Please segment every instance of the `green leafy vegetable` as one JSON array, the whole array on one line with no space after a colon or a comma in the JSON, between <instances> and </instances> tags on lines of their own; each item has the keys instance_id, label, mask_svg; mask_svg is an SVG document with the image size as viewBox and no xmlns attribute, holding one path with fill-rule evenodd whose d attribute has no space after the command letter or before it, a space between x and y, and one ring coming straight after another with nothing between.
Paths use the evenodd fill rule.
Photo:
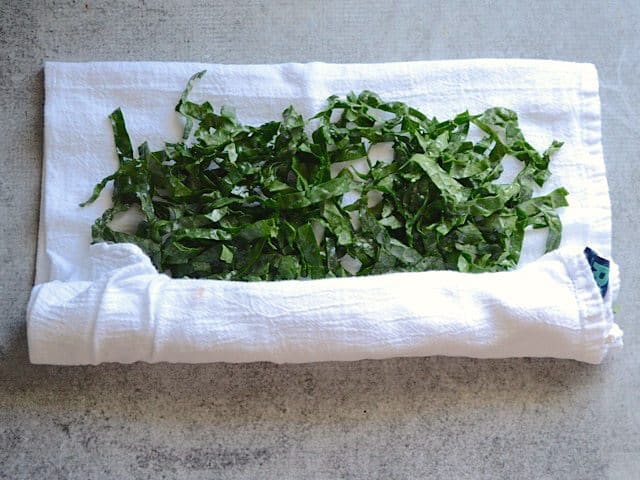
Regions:
<instances>
[{"instance_id":1,"label":"green leafy vegetable","mask_svg":"<svg viewBox=\"0 0 640 480\"><path fill-rule=\"evenodd\" d=\"M200 71L190 79L175 109L186 120L182 140L152 152L145 142L134 152L120 108L110 115L119 163L117 171L100 182L84 205L94 201L109 182L114 181L113 204L92 226L93 241L133 242L146 252L158 269L179 277L245 280L269 280L375 274L384 272L447 269L475 272L506 270L517 266L526 228L548 228L547 252L560 244L561 224L556 209L567 205L567 191L561 187L544 196L533 196L549 176L550 157L563 145L556 141L541 155L524 139L515 111L494 107L477 116L464 112L450 120L438 121L401 102L385 102L370 90L327 99L327 107L307 122L291 106L283 112L282 119L255 127L241 124L232 109L223 106L217 113L210 103L195 104L187 99L195 81L205 73ZM143 216L135 232L120 232L110 226L115 216L136 207ZM522 162L522 169L511 183L501 182L502 160L509 155ZM393 156L386 161L374 161L373 148L382 143L392 146ZM468 134L473 125L485 135L474 143Z\"/></svg>"}]
</instances>

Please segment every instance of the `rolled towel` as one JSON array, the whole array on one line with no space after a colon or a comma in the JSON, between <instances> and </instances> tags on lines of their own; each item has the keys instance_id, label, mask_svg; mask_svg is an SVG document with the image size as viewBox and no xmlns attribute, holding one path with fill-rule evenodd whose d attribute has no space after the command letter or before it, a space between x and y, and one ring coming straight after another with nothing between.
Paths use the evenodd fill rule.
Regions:
<instances>
[{"instance_id":1,"label":"rolled towel","mask_svg":"<svg viewBox=\"0 0 640 480\"><path fill-rule=\"evenodd\" d=\"M74 365L107 362L239 362L262 361L295 363L319 361L373 359L404 356L450 355L486 358L519 357L523 356L567 358L599 364L610 347L621 344L621 332L613 321L611 303L619 284L616 264L611 264L610 284L604 299L582 250L559 249L516 271L476 274L453 272L397 273L364 277L266 282L246 282L176 279L157 273L147 256L136 245L102 243L91 246L92 281L49 282L34 287L28 311L29 350L32 362Z\"/></svg>"}]
</instances>

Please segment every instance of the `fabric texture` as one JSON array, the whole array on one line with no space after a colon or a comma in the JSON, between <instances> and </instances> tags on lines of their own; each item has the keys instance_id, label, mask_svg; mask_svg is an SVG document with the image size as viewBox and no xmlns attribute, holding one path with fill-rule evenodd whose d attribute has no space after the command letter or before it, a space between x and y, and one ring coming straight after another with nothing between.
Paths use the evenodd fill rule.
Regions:
<instances>
[{"instance_id":1,"label":"fabric texture","mask_svg":"<svg viewBox=\"0 0 640 480\"><path fill-rule=\"evenodd\" d=\"M607 259L611 257L611 214L601 143L597 70L592 65L534 60L468 60L360 65L310 64L253 65L215 65L147 62L47 63L45 69L45 136L41 210L36 279L27 314L30 357L34 363L69 364L146 361L197 362L224 361L254 361L297 362L423 355L458 355L480 357L547 356L599 363L612 345L620 345L622 332L614 325L611 305L620 282L614 262L607 296L603 299L582 251L586 245ZM171 279L157 273L142 252L132 245L91 245L90 226L110 203L109 189L91 207L79 208L99 179L113 172L118 164L107 116L118 106L123 110L134 145L148 139L152 149L179 138L181 125L173 109L189 76L203 68L209 71L192 92L193 100L209 99L214 106L233 105L241 122L253 125L276 118L290 103L306 117L320 109L328 96L366 89L376 91L383 99L404 101L433 116L445 118L465 110L475 114L495 105L515 109L526 137L540 151L556 138L565 144L551 162L552 175L540 194L563 185L570 193L570 205L559 212L564 226L561 250L543 256L545 231L528 231L519 268L509 273L465 274L454 272L407 273L345 279L251 283ZM518 164L506 165L505 176L515 174Z\"/></svg>"},{"instance_id":2,"label":"fabric texture","mask_svg":"<svg viewBox=\"0 0 640 480\"><path fill-rule=\"evenodd\" d=\"M583 251L557 250L515 272L470 274L454 272L399 273L376 276L305 281L245 282L175 279L157 273L147 256L134 244L100 244L91 247L92 281L49 282L35 287L29 309L29 350L33 363L92 364L103 362L247 362L251 361L300 362L434 355L452 355L482 357L545 356L599 363L610 347L620 342L620 334L613 324L610 295L603 300ZM612 290L617 291L617 275Z\"/></svg>"}]
</instances>

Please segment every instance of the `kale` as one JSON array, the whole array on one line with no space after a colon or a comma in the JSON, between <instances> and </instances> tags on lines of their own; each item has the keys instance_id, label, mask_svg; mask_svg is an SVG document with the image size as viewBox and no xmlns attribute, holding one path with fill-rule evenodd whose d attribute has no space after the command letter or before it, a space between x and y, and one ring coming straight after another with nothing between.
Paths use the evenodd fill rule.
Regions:
<instances>
[{"instance_id":1,"label":"kale","mask_svg":"<svg viewBox=\"0 0 640 480\"><path fill-rule=\"evenodd\" d=\"M282 113L282 119L257 126L241 125L231 108L223 106L217 113L209 102L194 103L187 99L195 81L206 72L199 72L190 79L175 109L185 122L183 138L176 143L166 143L163 150L151 151L146 141L134 152L120 108L110 115L119 165L117 171L97 184L91 197L83 205L94 201L109 182L113 182L113 204L92 226L93 241L136 243L152 260L158 270L179 277L242 280L271 280L377 274L395 271L453 270L476 272L511 270L518 264L526 228L548 228L546 251L558 248L562 227L556 209L567 205L565 188L559 188L546 195L533 196L550 175L550 158L563 144L555 141L541 154L525 140L514 111L495 107L475 116L466 111L443 122L401 102L386 102L371 91L328 98L326 108L307 121L291 106ZM115 216L136 207L143 215L134 233L115 230L110 224ZM506 155L521 161L522 169L509 184L500 180ZM388 146L393 158L379 160L371 153L381 145ZM483 135L474 143L468 134L472 125Z\"/></svg>"}]
</instances>

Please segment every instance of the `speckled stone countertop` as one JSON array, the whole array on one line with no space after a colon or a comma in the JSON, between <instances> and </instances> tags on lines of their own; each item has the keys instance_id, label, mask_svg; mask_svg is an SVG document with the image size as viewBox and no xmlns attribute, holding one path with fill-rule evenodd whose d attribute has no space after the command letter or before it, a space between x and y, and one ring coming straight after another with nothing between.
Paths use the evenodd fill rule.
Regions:
<instances>
[{"instance_id":1,"label":"speckled stone countertop","mask_svg":"<svg viewBox=\"0 0 640 480\"><path fill-rule=\"evenodd\" d=\"M176 1L5 1L0 4L0 314L0 479L237 479L244 478L375 479L433 478L450 479L640 479L640 372L638 256L636 252L640 202L639 138L634 117L640 101L640 3L632 1L496 2L236 1L232 2ZM60 368L28 364L24 311L33 280L42 156L43 60L174 60L234 63L263 63L293 61L370 62L476 57L520 57L592 62L600 69L603 142L613 208L613 249L623 277L617 320L625 332L625 347L597 367L570 361L520 359L487 361L451 358L424 358L282 366L269 364L149 365Z\"/></svg>"}]
</instances>

